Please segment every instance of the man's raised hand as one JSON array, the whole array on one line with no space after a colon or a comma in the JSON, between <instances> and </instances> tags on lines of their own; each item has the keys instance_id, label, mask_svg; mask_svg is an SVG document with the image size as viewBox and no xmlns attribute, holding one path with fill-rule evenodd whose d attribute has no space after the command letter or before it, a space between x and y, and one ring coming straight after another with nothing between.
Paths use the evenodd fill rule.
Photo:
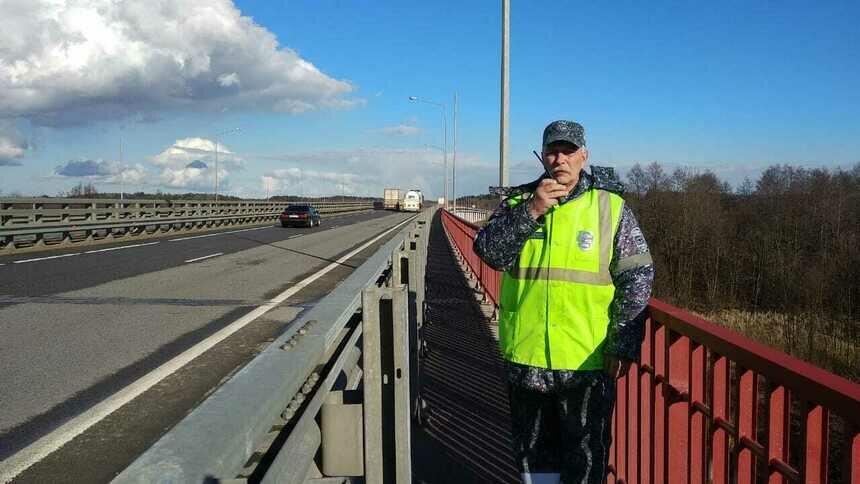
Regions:
<instances>
[{"instance_id":1,"label":"man's raised hand","mask_svg":"<svg viewBox=\"0 0 860 484\"><path fill-rule=\"evenodd\" d=\"M537 219L543 215L552 207L559 204L559 199L568 194L569 188L550 178L542 179L529 202L528 208L532 218Z\"/></svg>"}]
</instances>

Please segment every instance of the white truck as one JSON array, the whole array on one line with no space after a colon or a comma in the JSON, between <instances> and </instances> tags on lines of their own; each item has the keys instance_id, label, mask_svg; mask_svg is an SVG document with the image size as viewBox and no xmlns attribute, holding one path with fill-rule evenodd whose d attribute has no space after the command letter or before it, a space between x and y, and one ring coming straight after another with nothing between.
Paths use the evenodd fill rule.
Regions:
<instances>
[{"instance_id":1,"label":"white truck","mask_svg":"<svg viewBox=\"0 0 860 484\"><path fill-rule=\"evenodd\" d=\"M422 209L424 202L424 197L421 191L412 189L406 192L406 193L401 204L401 210L405 211L418 212Z\"/></svg>"},{"instance_id":2,"label":"white truck","mask_svg":"<svg viewBox=\"0 0 860 484\"><path fill-rule=\"evenodd\" d=\"M400 189L396 188L384 188L383 204L383 208L387 210L400 210Z\"/></svg>"}]
</instances>

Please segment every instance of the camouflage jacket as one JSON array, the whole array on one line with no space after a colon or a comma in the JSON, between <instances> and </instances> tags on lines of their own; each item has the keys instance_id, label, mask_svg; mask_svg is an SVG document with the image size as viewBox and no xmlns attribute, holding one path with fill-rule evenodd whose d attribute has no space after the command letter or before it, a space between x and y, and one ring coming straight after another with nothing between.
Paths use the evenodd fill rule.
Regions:
<instances>
[{"instance_id":1,"label":"camouflage jacket","mask_svg":"<svg viewBox=\"0 0 860 484\"><path fill-rule=\"evenodd\" d=\"M654 275L654 270L646 240L631 209L625 204L622 209L614 244L614 249L609 269L616 291L609 309L610 319L605 352L626 360L638 361L642 339L644 335L644 310L650 297ZM528 204L523 203L511 208L504 201L494 212L486 225L478 234L474 243L474 249L485 262L497 270L505 271L512 267L525 243L533 232L542 225L542 218L535 221L528 212ZM508 373L510 383L539 390L547 390L564 385L578 371L570 370L549 370L510 363ZM612 168L592 166L591 173L581 172L579 181L569 195L561 200L562 204L575 199L590 189L602 189L622 194L624 187L617 179ZM544 176L530 183L509 189L506 195L511 196L533 192Z\"/></svg>"}]
</instances>

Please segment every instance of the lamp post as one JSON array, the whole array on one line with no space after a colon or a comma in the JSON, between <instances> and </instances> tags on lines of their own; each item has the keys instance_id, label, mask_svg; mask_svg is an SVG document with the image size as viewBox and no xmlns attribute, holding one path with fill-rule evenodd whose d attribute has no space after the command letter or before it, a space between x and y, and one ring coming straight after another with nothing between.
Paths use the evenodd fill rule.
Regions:
<instances>
[{"instance_id":1,"label":"lamp post","mask_svg":"<svg viewBox=\"0 0 860 484\"><path fill-rule=\"evenodd\" d=\"M216 206L218 202L218 164L219 160L218 155L218 137L231 133L240 131L239 127L227 130L218 133L213 136L215 139L215 174L214 181L215 201Z\"/></svg>"},{"instance_id":2,"label":"lamp post","mask_svg":"<svg viewBox=\"0 0 860 484\"><path fill-rule=\"evenodd\" d=\"M509 38L510 34L510 0L502 0L502 36L501 79L500 122L500 137L499 150L500 154L499 175L499 186L504 187L508 185L508 162L507 158L508 152L509 108L509 66L510 42Z\"/></svg>"},{"instance_id":3,"label":"lamp post","mask_svg":"<svg viewBox=\"0 0 860 484\"><path fill-rule=\"evenodd\" d=\"M447 123L446 108L445 104L429 100L416 96L410 96L409 99L412 102L421 102L437 106L441 108L442 124L442 138L444 175L443 180L444 185L443 188L443 195L445 200L446 208L448 205L448 179L447 156Z\"/></svg>"},{"instance_id":4,"label":"lamp post","mask_svg":"<svg viewBox=\"0 0 860 484\"><path fill-rule=\"evenodd\" d=\"M119 149L120 181L121 185L120 200L123 201L124 199L124 180L123 157L123 145L122 132L124 128L123 126L120 126L119 145Z\"/></svg>"},{"instance_id":5,"label":"lamp post","mask_svg":"<svg viewBox=\"0 0 860 484\"><path fill-rule=\"evenodd\" d=\"M457 205L456 180L457 140L457 125L458 103L458 95L456 91L454 94L453 113L453 136L452 183L452 192L453 204L456 211Z\"/></svg>"},{"instance_id":6,"label":"lamp post","mask_svg":"<svg viewBox=\"0 0 860 484\"><path fill-rule=\"evenodd\" d=\"M438 150L440 155L445 156L445 150L440 146L433 145L429 145L425 142L423 147L426 151L427 150L431 149Z\"/></svg>"},{"instance_id":7,"label":"lamp post","mask_svg":"<svg viewBox=\"0 0 860 484\"><path fill-rule=\"evenodd\" d=\"M300 170L299 173L300 196L300 199L304 200L303 180L303 171Z\"/></svg>"}]
</instances>

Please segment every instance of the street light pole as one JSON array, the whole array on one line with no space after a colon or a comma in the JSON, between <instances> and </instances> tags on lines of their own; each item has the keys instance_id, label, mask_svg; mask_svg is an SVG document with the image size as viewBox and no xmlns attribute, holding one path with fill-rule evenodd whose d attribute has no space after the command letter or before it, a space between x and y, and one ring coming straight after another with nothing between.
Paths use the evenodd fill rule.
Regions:
<instances>
[{"instance_id":1,"label":"street light pole","mask_svg":"<svg viewBox=\"0 0 860 484\"><path fill-rule=\"evenodd\" d=\"M501 102L500 125L500 157L499 186L504 187L508 185L508 168L507 163L508 141L509 101L509 59L510 13L510 0L502 0L502 45L501 68Z\"/></svg>"},{"instance_id":2,"label":"street light pole","mask_svg":"<svg viewBox=\"0 0 860 484\"><path fill-rule=\"evenodd\" d=\"M444 172L443 183L443 195L445 200L446 208L448 205L448 178L447 155L447 122L446 107L444 103L440 103L415 96L410 96L409 100L413 102L422 102L436 106L441 108L442 121L443 157L443 168Z\"/></svg>"},{"instance_id":3,"label":"street light pole","mask_svg":"<svg viewBox=\"0 0 860 484\"><path fill-rule=\"evenodd\" d=\"M219 193L218 186L219 179L218 178L219 165L218 150L219 146L218 137L231 133L240 131L240 128L237 127L218 133L214 136L215 140L215 169L214 186L215 196L214 198L216 206L218 202L218 197Z\"/></svg>"},{"instance_id":4,"label":"street light pole","mask_svg":"<svg viewBox=\"0 0 860 484\"><path fill-rule=\"evenodd\" d=\"M458 93L454 92L453 119L453 139L452 182L452 196L455 210L457 206L456 177L456 165L457 151L456 147L457 139L457 125L458 103Z\"/></svg>"},{"instance_id":5,"label":"street light pole","mask_svg":"<svg viewBox=\"0 0 860 484\"><path fill-rule=\"evenodd\" d=\"M447 138L447 117L446 108L443 104L442 108L443 126L443 140L444 158L443 162L445 175L444 178L445 185L444 194L445 192L446 208L449 204L449 200L450 196L448 190L448 162L447 155L448 151Z\"/></svg>"},{"instance_id":6,"label":"street light pole","mask_svg":"<svg viewBox=\"0 0 860 484\"><path fill-rule=\"evenodd\" d=\"M215 198L214 196L216 207L218 203L218 197L219 193L218 186L218 170L219 172L218 163L218 141L216 137L215 144L215 164L214 183L215 187L214 188L215 194Z\"/></svg>"},{"instance_id":7,"label":"street light pole","mask_svg":"<svg viewBox=\"0 0 860 484\"><path fill-rule=\"evenodd\" d=\"M120 127L119 146L119 156L120 172L119 176L120 176L121 187L120 200L123 201L124 199L124 181L123 158L123 148L122 131L122 127Z\"/></svg>"}]
</instances>

